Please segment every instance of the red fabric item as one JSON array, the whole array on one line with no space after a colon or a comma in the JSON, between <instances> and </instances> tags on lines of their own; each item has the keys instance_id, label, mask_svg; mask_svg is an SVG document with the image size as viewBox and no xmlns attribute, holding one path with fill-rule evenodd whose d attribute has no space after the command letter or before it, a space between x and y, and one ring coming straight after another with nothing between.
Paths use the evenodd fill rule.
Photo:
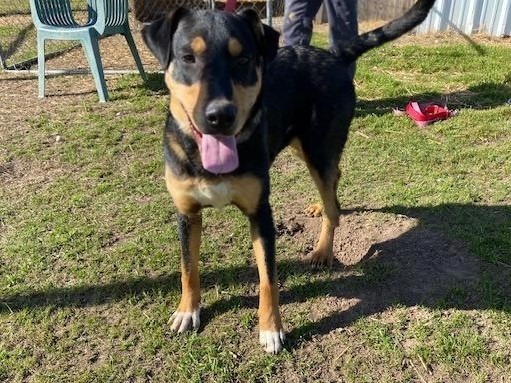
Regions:
<instances>
[{"instance_id":1,"label":"red fabric item","mask_svg":"<svg viewBox=\"0 0 511 383\"><path fill-rule=\"evenodd\" d=\"M226 4L224 8L224 11L230 12L234 12L236 8L237 4L237 0L226 0Z\"/></svg>"},{"instance_id":2,"label":"red fabric item","mask_svg":"<svg viewBox=\"0 0 511 383\"><path fill-rule=\"evenodd\" d=\"M439 120L444 120L451 116L451 112L447 108L434 104L428 104L422 105L414 101L412 101L407 104L406 109L406 113L415 123L421 127L425 126Z\"/></svg>"}]
</instances>

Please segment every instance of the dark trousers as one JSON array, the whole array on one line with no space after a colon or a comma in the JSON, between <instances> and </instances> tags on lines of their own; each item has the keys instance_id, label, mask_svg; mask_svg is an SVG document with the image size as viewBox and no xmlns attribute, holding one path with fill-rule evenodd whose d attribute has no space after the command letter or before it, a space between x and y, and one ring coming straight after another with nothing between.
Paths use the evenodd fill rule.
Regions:
<instances>
[{"instance_id":1,"label":"dark trousers","mask_svg":"<svg viewBox=\"0 0 511 383\"><path fill-rule=\"evenodd\" d=\"M343 43L358 35L357 0L285 0L285 9L283 29L283 33L284 45L309 45L311 40L313 28L313 21L322 3L324 4L329 22L329 49L334 52L338 52ZM352 78L356 69L354 63L350 68Z\"/></svg>"}]
</instances>

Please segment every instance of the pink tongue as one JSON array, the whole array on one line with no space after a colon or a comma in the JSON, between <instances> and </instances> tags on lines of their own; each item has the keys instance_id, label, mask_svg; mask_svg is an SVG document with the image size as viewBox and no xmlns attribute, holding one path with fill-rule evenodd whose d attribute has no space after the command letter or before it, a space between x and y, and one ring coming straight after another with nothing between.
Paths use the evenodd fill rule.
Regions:
<instances>
[{"instance_id":1,"label":"pink tongue","mask_svg":"<svg viewBox=\"0 0 511 383\"><path fill-rule=\"evenodd\" d=\"M235 138L234 136L212 135L203 134L200 145L201 145L200 153L203 166L208 171L216 174L232 172L238 167L239 163Z\"/></svg>"}]
</instances>

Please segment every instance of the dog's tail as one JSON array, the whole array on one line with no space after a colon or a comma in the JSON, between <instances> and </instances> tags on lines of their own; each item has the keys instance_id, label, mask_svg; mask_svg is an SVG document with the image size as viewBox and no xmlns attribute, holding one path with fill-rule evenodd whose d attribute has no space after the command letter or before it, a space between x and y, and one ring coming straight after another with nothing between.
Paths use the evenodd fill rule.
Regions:
<instances>
[{"instance_id":1,"label":"dog's tail","mask_svg":"<svg viewBox=\"0 0 511 383\"><path fill-rule=\"evenodd\" d=\"M402 16L378 28L363 34L352 40L347 42L345 46L340 47L338 54L342 57L346 64L353 62L360 56L369 50L379 46L389 41L394 40L415 27L424 21L436 0L417 0L417 2Z\"/></svg>"}]
</instances>

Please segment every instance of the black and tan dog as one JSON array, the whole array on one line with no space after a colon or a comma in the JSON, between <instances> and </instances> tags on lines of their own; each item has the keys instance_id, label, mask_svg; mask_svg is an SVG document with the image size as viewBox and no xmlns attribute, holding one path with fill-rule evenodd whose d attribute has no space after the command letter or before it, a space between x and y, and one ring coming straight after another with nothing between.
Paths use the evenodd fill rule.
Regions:
<instances>
[{"instance_id":1,"label":"black and tan dog","mask_svg":"<svg viewBox=\"0 0 511 383\"><path fill-rule=\"evenodd\" d=\"M235 204L249 218L251 236L260 278L259 313L260 341L267 352L276 353L282 349L284 336L279 309L277 275L275 259L275 232L269 200L269 167L280 151L289 145L295 147L306 163L319 190L323 207L322 229L316 249L307 257L313 265L332 264L334 229L338 224L340 211L336 194L339 178L338 164L347 137L355 106L355 92L346 67L364 52L402 35L423 21L435 0L419 0L405 15L380 28L362 35L343 48L335 55L324 50L308 47L282 48L277 51L278 33L262 24L255 12L248 10L235 15L217 11L192 11L181 8L143 28L143 39L165 69L165 80L170 93L169 111L164 134L165 177L167 186L178 212L178 225L182 250L181 265L182 298L172 318L172 329L181 332L199 327L200 293L198 263L201 238L201 209L205 207L220 207ZM310 214L319 214L321 207L310 209Z\"/></svg>"}]
</instances>

